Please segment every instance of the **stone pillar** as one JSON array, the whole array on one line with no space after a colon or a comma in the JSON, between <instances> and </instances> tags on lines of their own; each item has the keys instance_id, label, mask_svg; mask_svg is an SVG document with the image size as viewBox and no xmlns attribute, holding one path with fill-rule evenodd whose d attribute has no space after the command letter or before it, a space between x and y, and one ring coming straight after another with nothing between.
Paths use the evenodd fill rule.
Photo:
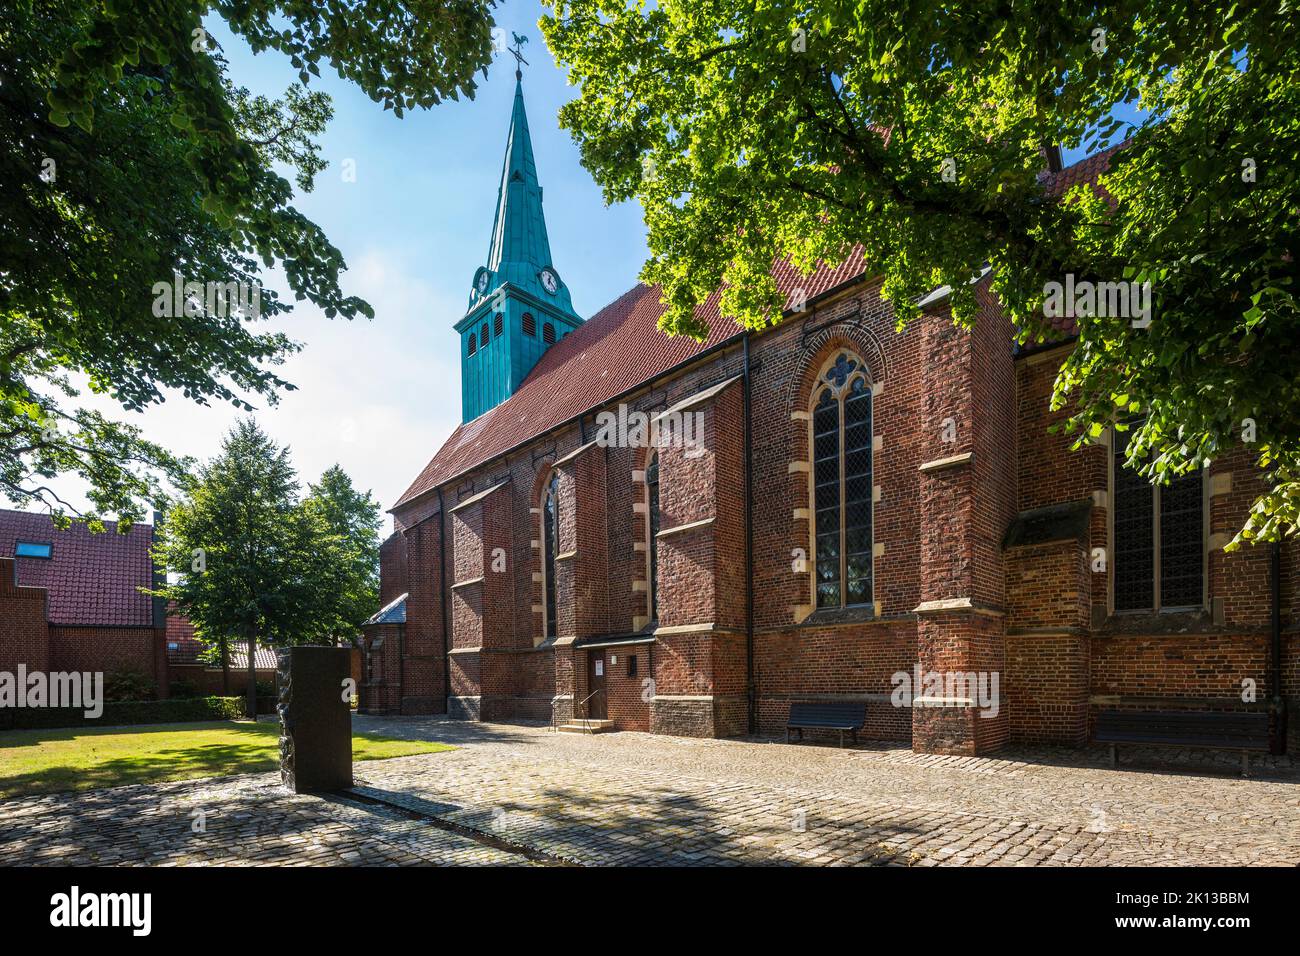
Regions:
<instances>
[{"instance_id":1,"label":"stone pillar","mask_svg":"<svg viewBox=\"0 0 1300 956\"><path fill-rule=\"evenodd\" d=\"M446 712L445 685L443 586L440 561L444 543L442 539L442 515L435 514L404 529L405 563L408 585L407 615L397 679L400 686L400 713L405 714L434 714Z\"/></svg>"},{"instance_id":2,"label":"stone pillar","mask_svg":"<svg viewBox=\"0 0 1300 956\"><path fill-rule=\"evenodd\" d=\"M466 498L449 511L449 527L453 550L451 593L452 638L450 652L451 695L448 702L449 714L457 719L492 720L514 716L509 657L512 647L513 576L507 562L513 552L511 504L507 481Z\"/></svg>"},{"instance_id":3,"label":"stone pillar","mask_svg":"<svg viewBox=\"0 0 1300 956\"><path fill-rule=\"evenodd\" d=\"M657 538L659 570L658 625L653 653L655 694L650 703L651 732L688 736L721 737L742 734L746 729L744 626L744 537L743 398L740 379L734 378L699 392L659 416L660 531Z\"/></svg>"},{"instance_id":4,"label":"stone pillar","mask_svg":"<svg viewBox=\"0 0 1300 956\"><path fill-rule=\"evenodd\" d=\"M925 407L920 427L923 462L919 467L919 507L921 527L921 601L917 608L918 672L924 686L913 688L913 746L918 752L976 754L998 749L1006 742L1009 723L1002 686L1005 675L1005 623L1002 538L1015 516L1015 381L1010 348L1011 331L982 289L978 294L983 308L971 333L954 327L946 305L923 317ZM979 707L977 687L991 695L996 685L998 698L994 706ZM926 682L932 675L942 681L940 688Z\"/></svg>"},{"instance_id":5,"label":"stone pillar","mask_svg":"<svg viewBox=\"0 0 1300 956\"><path fill-rule=\"evenodd\" d=\"M278 651L279 714L281 725L280 748L282 781L285 786L298 793L343 789L352 786L351 717L345 682L351 677L351 648L297 646Z\"/></svg>"}]
</instances>

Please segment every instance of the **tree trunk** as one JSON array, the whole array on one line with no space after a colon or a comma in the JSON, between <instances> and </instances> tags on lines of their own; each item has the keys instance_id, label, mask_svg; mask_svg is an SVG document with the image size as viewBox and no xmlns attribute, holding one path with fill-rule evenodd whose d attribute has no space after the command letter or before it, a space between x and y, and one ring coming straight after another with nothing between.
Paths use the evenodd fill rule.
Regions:
<instances>
[{"instance_id":1,"label":"tree trunk","mask_svg":"<svg viewBox=\"0 0 1300 956\"><path fill-rule=\"evenodd\" d=\"M248 652L248 685L247 689L248 713L249 719L256 720L257 715L256 702L256 666L255 659L256 641L255 636L250 635L247 642Z\"/></svg>"},{"instance_id":2,"label":"tree trunk","mask_svg":"<svg viewBox=\"0 0 1300 956\"><path fill-rule=\"evenodd\" d=\"M222 637L219 643L222 672L222 695L228 697L230 694L230 670L228 644L229 644L227 637Z\"/></svg>"}]
</instances>

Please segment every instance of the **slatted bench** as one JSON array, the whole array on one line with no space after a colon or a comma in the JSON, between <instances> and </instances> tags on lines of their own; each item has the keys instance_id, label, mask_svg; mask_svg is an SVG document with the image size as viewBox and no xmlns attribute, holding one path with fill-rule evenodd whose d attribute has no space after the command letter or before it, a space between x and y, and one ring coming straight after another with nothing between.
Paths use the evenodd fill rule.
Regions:
<instances>
[{"instance_id":1,"label":"slatted bench","mask_svg":"<svg viewBox=\"0 0 1300 956\"><path fill-rule=\"evenodd\" d=\"M1098 713L1094 739L1099 742L1110 743L1110 765L1117 765L1117 744L1142 744L1240 750L1242 755L1242 776L1249 776L1249 753L1269 751L1268 714L1263 712L1239 713L1211 712L1158 712L1105 710Z\"/></svg>"},{"instance_id":2,"label":"slatted bench","mask_svg":"<svg viewBox=\"0 0 1300 956\"><path fill-rule=\"evenodd\" d=\"M857 741L857 731L865 721L867 704L847 702L795 702L791 704L786 731L786 743L790 743L790 730L797 731L802 741L804 729L826 729L839 731L840 747L844 746L844 732L850 732L855 745Z\"/></svg>"}]
</instances>

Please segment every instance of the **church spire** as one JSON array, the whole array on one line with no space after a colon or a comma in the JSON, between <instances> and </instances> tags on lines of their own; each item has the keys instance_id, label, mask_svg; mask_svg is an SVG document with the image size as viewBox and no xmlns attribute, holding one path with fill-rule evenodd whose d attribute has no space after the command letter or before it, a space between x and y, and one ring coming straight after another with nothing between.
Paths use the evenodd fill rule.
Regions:
<instances>
[{"instance_id":1,"label":"church spire","mask_svg":"<svg viewBox=\"0 0 1300 956\"><path fill-rule=\"evenodd\" d=\"M523 99L521 71L517 69L514 99L487 260L474 274L467 311L455 327L461 338L463 421L470 421L509 398L547 349L583 323L575 312L568 288L553 265L528 121ZM521 65L526 63L519 51L525 39L515 34L515 48L510 51Z\"/></svg>"},{"instance_id":2,"label":"church spire","mask_svg":"<svg viewBox=\"0 0 1300 956\"><path fill-rule=\"evenodd\" d=\"M539 184L523 96L521 79L517 78L513 107L487 263L487 268L501 280L510 281L526 280L551 263L551 254L542 205L542 190ZM529 267L527 276L517 269L522 266Z\"/></svg>"}]
</instances>

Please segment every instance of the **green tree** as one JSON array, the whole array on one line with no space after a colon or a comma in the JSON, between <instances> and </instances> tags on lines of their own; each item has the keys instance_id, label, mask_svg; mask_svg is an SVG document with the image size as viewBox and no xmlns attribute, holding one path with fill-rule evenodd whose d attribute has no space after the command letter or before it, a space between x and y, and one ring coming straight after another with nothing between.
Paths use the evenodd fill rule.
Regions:
<instances>
[{"instance_id":1,"label":"green tree","mask_svg":"<svg viewBox=\"0 0 1300 956\"><path fill-rule=\"evenodd\" d=\"M223 690L229 692L229 647L231 640L242 640L248 649L248 704L250 717L255 717L255 655L257 643L272 647L304 642L313 634L317 547L329 533L315 512L299 506L299 485L286 448L279 448L250 418L239 421L224 440L220 454L186 483L185 496L166 513L155 547L155 561L168 572L169 584L157 593L171 601L194 624L197 637L218 648L223 669Z\"/></svg>"},{"instance_id":2,"label":"green tree","mask_svg":"<svg viewBox=\"0 0 1300 956\"><path fill-rule=\"evenodd\" d=\"M130 412L161 401L166 388L197 402L226 401L250 409L249 397L271 403L288 384L275 370L299 347L285 336L257 328L256 321L289 310L293 303L262 289L258 309L238 311L214 296L181 310L157 308L156 284L182 280L257 289L264 269L278 266L294 299L312 302L329 317L373 316L369 305L339 288L345 260L318 227L292 206L293 186L273 169L282 162L304 191L324 165L314 141L332 114L327 96L305 89L323 61L395 114L475 92L474 77L492 58L492 0L361 0L337 5L295 0L11 0L0 6L0 318L0 497L47 507L60 521L76 510L59 500L45 479L76 473L90 486L90 519L113 511L129 523L160 497L160 480L180 477L188 467L134 428L75 405L79 388L109 395ZM278 100L256 97L230 83L225 58L203 28L204 18L221 20L257 52L272 50L289 57L300 82Z\"/></svg>"},{"instance_id":3,"label":"green tree","mask_svg":"<svg viewBox=\"0 0 1300 956\"><path fill-rule=\"evenodd\" d=\"M336 464L324 472L319 483L311 485L302 506L311 513L313 523L322 529L323 535L316 549L318 560L315 567L318 575L312 586L315 597L311 619L314 640L325 643L336 643L341 639L354 646L362 624L373 613L379 599L379 530L381 523L379 503L367 492L358 491L345 471Z\"/></svg>"},{"instance_id":4,"label":"green tree","mask_svg":"<svg viewBox=\"0 0 1300 956\"><path fill-rule=\"evenodd\" d=\"M1023 341L1041 341L1052 333L1043 313L1047 286L1069 274L1093 280L1152 282L1154 310L1149 327L1134 327L1127 318L1082 316L1077 341L1058 378L1053 402L1072 411L1068 427L1082 443L1136 410L1147 415L1129 443L1130 462L1157 481L1195 469L1245 440L1274 480L1237 538L1273 539L1295 531L1300 517L1300 323L1295 296L1300 170L1300 22L1289 4L1130 2L987 7L838 0L662 0L654 4L601 0L558 0L542 25L547 42L581 93L559 114L609 203L637 197L644 206L651 254L642 278L662 284L666 331L701 335L693 309L722 284L722 309L753 329L779 320L784 302L768 272L774 259L787 256L802 271L842 259L857 244L903 324L916 316L916 300L940 285L951 285L954 320L969 325L977 312L970 280L991 264L993 289L1017 321ZM1049 197L1039 176L1048 144L1096 151L1124 141L1104 182L1110 202L1080 186L1063 197ZM1140 110L1132 124L1113 119L1120 107Z\"/></svg>"}]
</instances>

